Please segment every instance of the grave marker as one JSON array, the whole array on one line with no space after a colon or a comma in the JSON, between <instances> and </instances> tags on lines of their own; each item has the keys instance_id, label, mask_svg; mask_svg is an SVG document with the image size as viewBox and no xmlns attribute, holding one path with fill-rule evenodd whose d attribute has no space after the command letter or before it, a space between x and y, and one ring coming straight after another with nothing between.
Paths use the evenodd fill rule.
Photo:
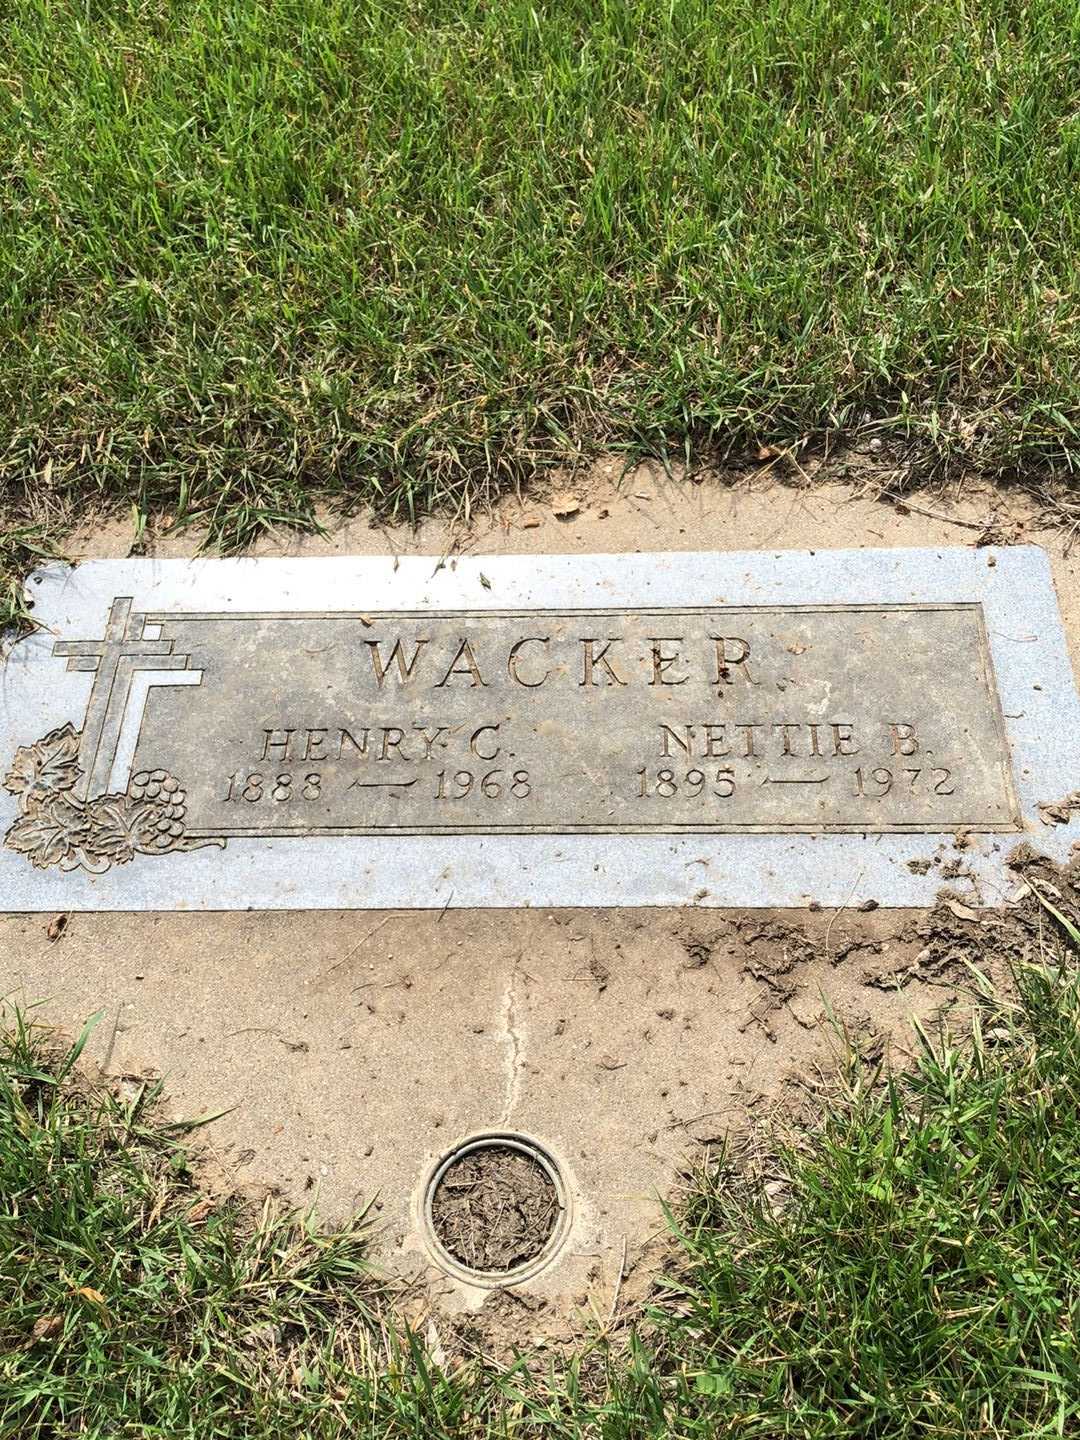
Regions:
<instances>
[{"instance_id":1,"label":"grave marker","mask_svg":"<svg viewBox=\"0 0 1080 1440\"><path fill-rule=\"evenodd\" d=\"M1049 852L1066 850L1072 837L1042 826L1037 805L1077 788L1077 703L1045 556L1033 547L985 550L504 558L91 562L74 570L48 565L29 584L42 628L8 655L0 691L0 881L5 909L269 908L547 904L756 904L929 903L943 879L925 864L964 831L972 901L1001 899L1006 851L1027 835Z\"/></svg>"}]
</instances>

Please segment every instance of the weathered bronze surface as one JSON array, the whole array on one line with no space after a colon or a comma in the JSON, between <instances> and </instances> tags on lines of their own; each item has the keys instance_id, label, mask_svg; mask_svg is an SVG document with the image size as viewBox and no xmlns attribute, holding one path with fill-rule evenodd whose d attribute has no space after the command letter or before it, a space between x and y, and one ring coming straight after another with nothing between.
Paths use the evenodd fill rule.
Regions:
<instances>
[{"instance_id":1,"label":"weathered bronze surface","mask_svg":"<svg viewBox=\"0 0 1080 1440\"><path fill-rule=\"evenodd\" d=\"M1018 813L980 606L936 606L253 615L147 614L145 627L202 675L201 684L149 689L130 772L181 777L186 792L185 843L204 837L330 834L833 832L1016 830ZM107 775L110 757L96 756L97 769Z\"/></svg>"}]
</instances>

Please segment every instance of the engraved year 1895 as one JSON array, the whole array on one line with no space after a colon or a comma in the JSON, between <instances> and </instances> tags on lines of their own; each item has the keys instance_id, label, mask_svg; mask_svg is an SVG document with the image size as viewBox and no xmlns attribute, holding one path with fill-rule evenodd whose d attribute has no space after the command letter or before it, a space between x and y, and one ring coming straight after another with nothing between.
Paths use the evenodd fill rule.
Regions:
<instances>
[{"instance_id":1,"label":"engraved year 1895","mask_svg":"<svg viewBox=\"0 0 1080 1440\"><path fill-rule=\"evenodd\" d=\"M690 799L709 798L728 799L735 794L735 771L729 767L705 770L699 767L677 771L670 767L660 767L653 770L643 766L635 773L638 783L637 798L645 799L653 796L668 799L681 795Z\"/></svg>"}]
</instances>

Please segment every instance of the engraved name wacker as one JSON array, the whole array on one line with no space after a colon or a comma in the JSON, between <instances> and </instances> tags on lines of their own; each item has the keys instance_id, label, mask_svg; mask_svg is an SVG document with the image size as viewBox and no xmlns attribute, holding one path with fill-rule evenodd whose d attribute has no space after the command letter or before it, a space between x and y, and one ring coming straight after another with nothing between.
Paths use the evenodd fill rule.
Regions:
<instances>
[{"instance_id":1,"label":"engraved name wacker","mask_svg":"<svg viewBox=\"0 0 1080 1440\"><path fill-rule=\"evenodd\" d=\"M131 602L118 597L103 641L59 642L54 653L95 676L84 717L25 751L7 780L24 810L14 842L38 864L102 864L239 836L417 833L572 833L1012 830L1019 822L981 608L977 605L299 614L131 614Z\"/></svg>"}]
</instances>

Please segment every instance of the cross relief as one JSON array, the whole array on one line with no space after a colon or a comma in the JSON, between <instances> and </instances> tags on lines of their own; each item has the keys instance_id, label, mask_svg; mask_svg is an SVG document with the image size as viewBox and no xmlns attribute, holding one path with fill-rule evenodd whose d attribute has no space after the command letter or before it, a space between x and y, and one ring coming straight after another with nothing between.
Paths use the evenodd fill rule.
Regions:
<instances>
[{"instance_id":1,"label":"cross relief","mask_svg":"<svg viewBox=\"0 0 1080 1440\"><path fill-rule=\"evenodd\" d=\"M68 658L68 671L87 671L95 673L84 722L79 754L80 780L74 792L86 800L109 791L123 726L132 722L137 736L147 689L152 686L201 683L202 671L189 669L190 655L174 654L174 642L160 637L161 625L148 623L145 614L133 613L131 597L114 598L102 640L57 641L52 649L55 656ZM134 677L141 672L142 684L138 687L140 703L138 715L129 715ZM120 789L128 778L122 775Z\"/></svg>"}]
</instances>

